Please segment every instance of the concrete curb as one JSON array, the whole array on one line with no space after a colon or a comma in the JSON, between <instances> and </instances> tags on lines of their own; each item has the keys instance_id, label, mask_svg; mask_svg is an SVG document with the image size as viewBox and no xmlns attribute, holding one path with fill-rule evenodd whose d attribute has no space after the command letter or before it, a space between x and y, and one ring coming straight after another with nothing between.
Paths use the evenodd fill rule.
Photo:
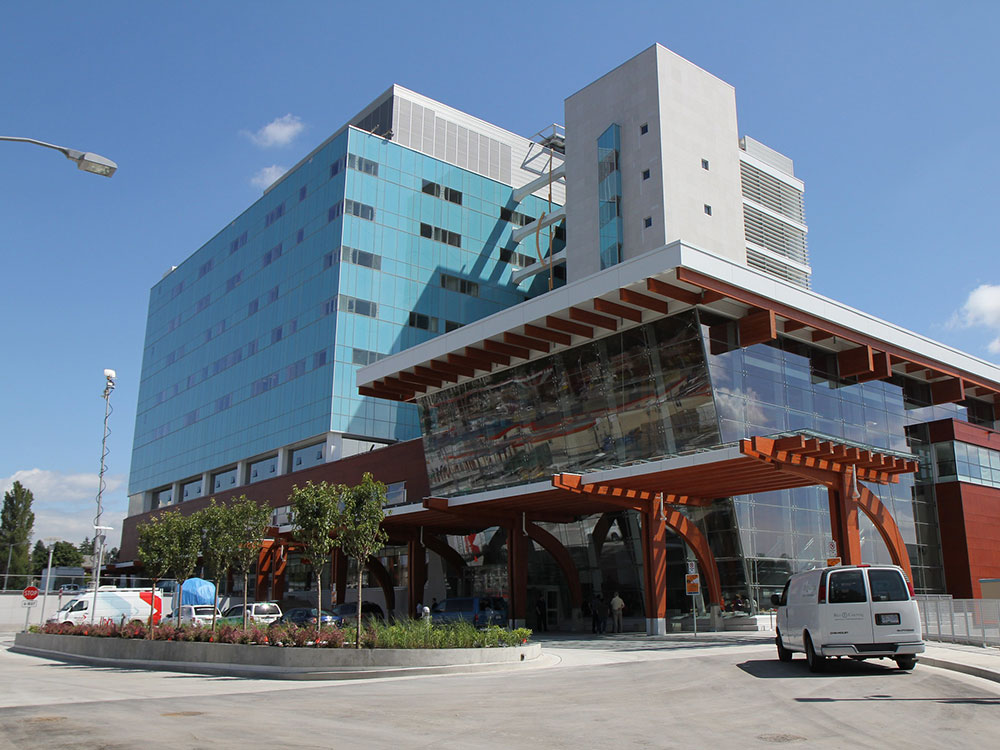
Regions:
<instances>
[{"instance_id":1,"label":"concrete curb","mask_svg":"<svg viewBox=\"0 0 1000 750\"><path fill-rule=\"evenodd\" d=\"M155 641L151 642L71 636L47 636L39 634L18 634L9 651L58 661L127 669L138 669L278 680L342 680L493 671L542 666L540 644L486 649L392 649L378 650L279 648L268 646L240 646L233 644L202 644Z\"/></svg>"},{"instance_id":2,"label":"concrete curb","mask_svg":"<svg viewBox=\"0 0 1000 750\"><path fill-rule=\"evenodd\" d=\"M996 682L1000 682L1000 671L955 661L922 655L918 655L918 664L929 666L965 674Z\"/></svg>"}]
</instances>

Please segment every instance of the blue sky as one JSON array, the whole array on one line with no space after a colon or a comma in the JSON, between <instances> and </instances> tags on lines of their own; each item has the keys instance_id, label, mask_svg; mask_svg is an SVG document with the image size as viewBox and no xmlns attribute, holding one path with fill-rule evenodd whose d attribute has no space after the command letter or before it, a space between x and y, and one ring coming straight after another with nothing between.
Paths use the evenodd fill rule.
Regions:
<instances>
[{"instance_id":1,"label":"blue sky","mask_svg":"<svg viewBox=\"0 0 1000 750\"><path fill-rule=\"evenodd\" d=\"M117 369L106 506L116 542L124 510L148 291L167 269L183 260L262 194L254 179L266 168L289 167L394 82L526 136L562 118L562 99L653 43L660 42L736 87L741 131L789 155L805 182L814 290L994 362L1000 357L1000 270L993 241L997 233L998 118L996 29L1000 24L1000 2L699 2L399 3L386 0L378 4L229 2L157 4L122 2L20 4L6 8L0 32L2 135L28 136L102 154L118 162L120 171L110 180L79 172L58 153L22 144L1 143L0 309L4 322L1 377L0 490L17 478L35 491L36 538L91 536L103 413L103 368Z\"/></svg>"}]
</instances>

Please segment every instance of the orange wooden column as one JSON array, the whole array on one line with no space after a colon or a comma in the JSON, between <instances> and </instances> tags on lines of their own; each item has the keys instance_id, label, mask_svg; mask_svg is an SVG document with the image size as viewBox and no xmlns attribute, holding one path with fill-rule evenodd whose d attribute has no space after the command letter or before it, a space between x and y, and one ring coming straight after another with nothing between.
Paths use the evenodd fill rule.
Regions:
<instances>
[{"instance_id":1,"label":"orange wooden column","mask_svg":"<svg viewBox=\"0 0 1000 750\"><path fill-rule=\"evenodd\" d=\"M658 508L652 507L642 512L642 544L645 591L647 635L657 635L666 633L667 586L666 581L666 546L667 528L666 521L661 516Z\"/></svg>"},{"instance_id":2,"label":"orange wooden column","mask_svg":"<svg viewBox=\"0 0 1000 750\"><path fill-rule=\"evenodd\" d=\"M408 610L407 614L411 617L415 615L417 603L423 604L424 593L427 577L426 552L424 547L418 539L408 540L408 596L407 600Z\"/></svg>"},{"instance_id":3,"label":"orange wooden column","mask_svg":"<svg viewBox=\"0 0 1000 750\"><path fill-rule=\"evenodd\" d=\"M527 622L527 571L528 555L530 540L522 530L520 520L507 528L508 566L508 587L510 594L510 609L509 616L512 627L525 627Z\"/></svg>"},{"instance_id":4,"label":"orange wooden column","mask_svg":"<svg viewBox=\"0 0 1000 750\"><path fill-rule=\"evenodd\" d=\"M284 596L286 581L286 572L287 568L288 552L286 548L280 544L275 547L275 556L272 561L273 571L273 582L271 596L273 600L281 600Z\"/></svg>"},{"instance_id":5,"label":"orange wooden column","mask_svg":"<svg viewBox=\"0 0 1000 750\"><path fill-rule=\"evenodd\" d=\"M837 485L828 489L828 494L830 507L832 535L838 546L838 552L843 565L854 565L862 563L857 501L851 497L852 488L849 472L840 472Z\"/></svg>"},{"instance_id":6,"label":"orange wooden column","mask_svg":"<svg viewBox=\"0 0 1000 750\"><path fill-rule=\"evenodd\" d=\"M274 541L264 541L258 555L256 571L254 597L258 601L267 600L274 555L277 547Z\"/></svg>"}]
</instances>

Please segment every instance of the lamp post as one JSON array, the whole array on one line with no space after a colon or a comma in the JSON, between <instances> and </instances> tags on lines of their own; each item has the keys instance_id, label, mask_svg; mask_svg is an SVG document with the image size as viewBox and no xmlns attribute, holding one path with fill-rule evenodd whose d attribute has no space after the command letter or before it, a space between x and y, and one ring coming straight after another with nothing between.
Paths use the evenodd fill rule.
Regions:
<instances>
[{"instance_id":1,"label":"lamp post","mask_svg":"<svg viewBox=\"0 0 1000 750\"><path fill-rule=\"evenodd\" d=\"M43 591L43 597L40 618L40 625L44 625L45 621L45 615L47 598L51 584L51 571L54 548L55 543L61 539L54 537L48 537L43 540L49 543L48 561L46 571L46 576Z\"/></svg>"},{"instance_id":2,"label":"lamp post","mask_svg":"<svg viewBox=\"0 0 1000 750\"><path fill-rule=\"evenodd\" d=\"M30 138L9 136L0 136L0 141L19 142L28 143L56 150L62 153L70 160L76 162L79 169L88 172L107 177L111 177L118 168L115 162L100 155L90 152L84 152Z\"/></svg>"},{"instance_id":3,"label":"lamp post","mask_svg":"<svg viewBox=\"0 0 1000 750\"><path fill-rule=\"evenodd\" d=\"M27 539L26 541L9 543L8 548L7 565L5 569L4 577L3 590L6 591L8 587L9 570L12 558L12 554L13 548L22 544L28 544Z\"/></svg>"},{"instance_id":4,"label":"lamp post","mask_svg":"<svg viewBox=\"0 0 1000 750\"><path fill-rule=\"evenodd\" d=\"M94 544L95 544L94 554L96 565L94 569L94 595L93 606L91 610L91 621L93 622L97 599L97 592L99 588L104 542L104 536L103 531L112 529L101 525L102 507L102 497L105 486L104 475L106 470L107 440L109 434L108 423L111 411L110 402L110 396L116 386L116 372L111 369L104 369L104 375L107 382L102 396L105 401L105 409L99 477L99 484L97 496L97 511L94 522L95 536Z\"/></svg>"}]
</instances>

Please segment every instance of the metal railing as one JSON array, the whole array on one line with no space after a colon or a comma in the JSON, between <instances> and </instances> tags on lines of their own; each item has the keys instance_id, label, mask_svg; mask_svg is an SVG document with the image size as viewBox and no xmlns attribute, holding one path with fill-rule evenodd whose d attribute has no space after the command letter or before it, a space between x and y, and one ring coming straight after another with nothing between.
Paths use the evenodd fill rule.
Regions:
<instances>
[{"instance_id":1,"label":"metal railing","mask_svg":"<svg viewBox=\"0 0 1000 750\"><path fill-rule=\"evenodd\" d=\"M917 597L924 639L984 646L1000 646L1000 600L986 599L954 599L949 596L937 596L926 595Z\"/></svg>"}]
</instances>

